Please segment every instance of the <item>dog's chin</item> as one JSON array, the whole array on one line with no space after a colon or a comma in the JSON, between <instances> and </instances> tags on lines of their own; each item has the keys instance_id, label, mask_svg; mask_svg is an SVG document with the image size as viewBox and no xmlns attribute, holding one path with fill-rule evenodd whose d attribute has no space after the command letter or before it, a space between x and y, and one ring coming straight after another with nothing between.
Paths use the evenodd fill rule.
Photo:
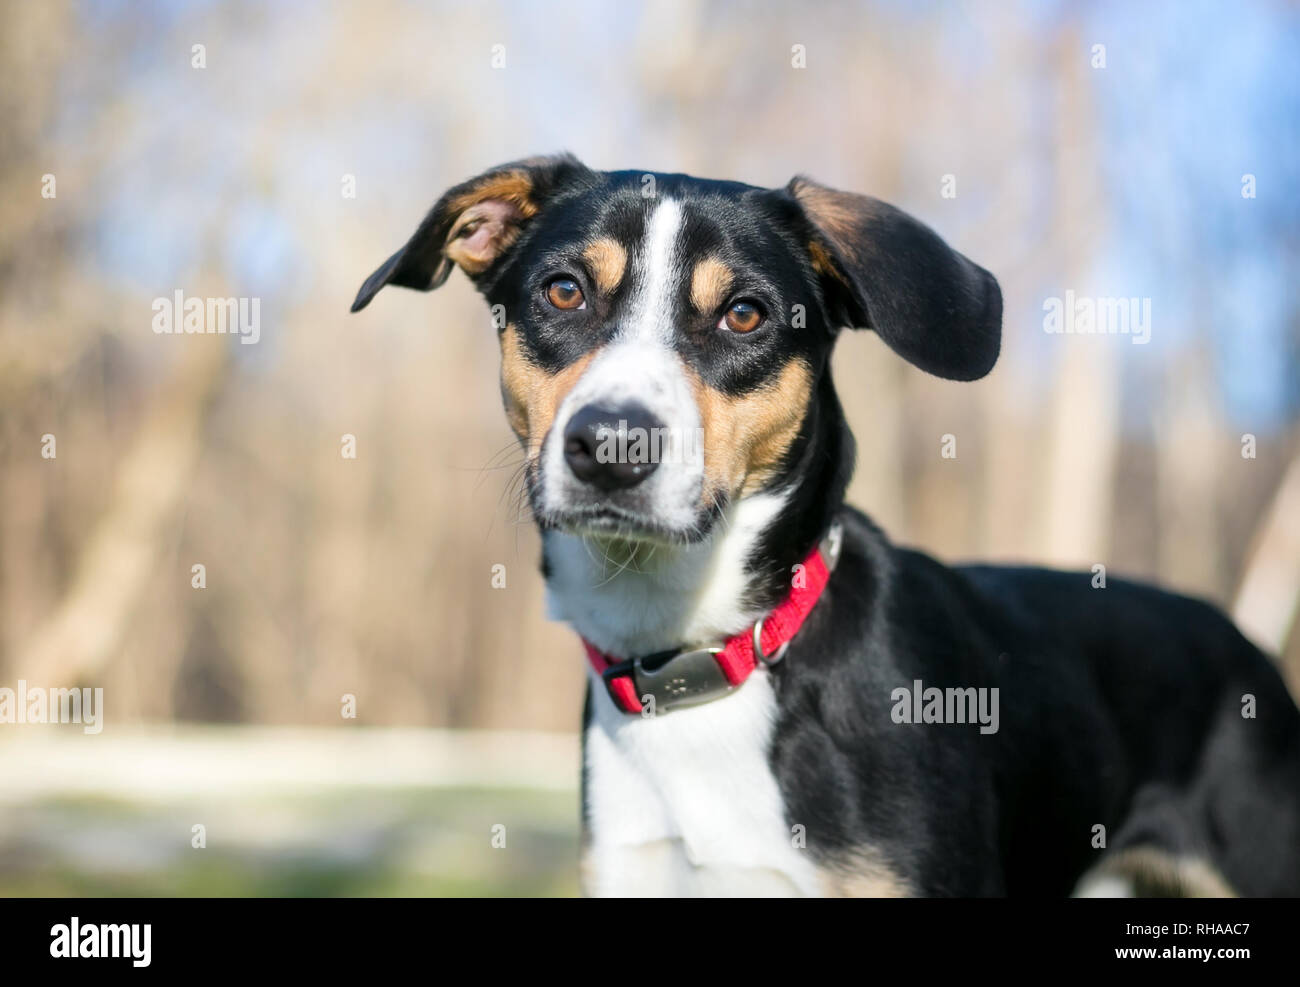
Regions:
<instances>
[{"instance_id":1,"label":"dog's chin","mask_svg":"<svg viewBox=\"0 0 1300 987\"><path fill-rule=\"evenodd\" d=\"M595 542L606 548L623 546L632 551L642 546L686 546L704 541L712 531L719 512L711 509L699 510L688 524L671 524L653 515L608 503L600 503L554 510L537 516L541 530L554 530Z\"/></svg>"}]
</instances>

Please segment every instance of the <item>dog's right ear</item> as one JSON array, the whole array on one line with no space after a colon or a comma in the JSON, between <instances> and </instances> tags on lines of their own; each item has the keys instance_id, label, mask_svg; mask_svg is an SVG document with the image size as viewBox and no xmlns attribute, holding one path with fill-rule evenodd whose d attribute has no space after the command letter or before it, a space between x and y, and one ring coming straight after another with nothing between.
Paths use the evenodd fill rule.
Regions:
<instances>
[{"instance_id":1,"label":"dog's right ear","mask_svg":"<svg viewBox=\"0 0 1300 987\"><path fill-rule=\"evenodd\" d=\"M951 380L970 381L986 376L999 356L1003 299L995 277L948 246L936 233L904 212L876 199L832 189L798 176L783 191L796 202L814 229L814 241L809 246L814 270L821 276L831 316L839 325L872 329L899 355L926 372Z\"/></svg>"},{"instance_id":2,"label":"dog's right ear","mask_svg":"<svg viewBox=\"0 0 1300 987\"><path fill-rule=\"evenodd\" d=\"M492 268L518 238L525 224L534 217L557 192L592 172L569 154L520 160L494 168L447 191L432 208L408 242L373 273L362 286L350 310L355 313L365 307L383 286L391 284L428 292L444 283L455 263L474 280Z\"/></svg>"}]
</instances>

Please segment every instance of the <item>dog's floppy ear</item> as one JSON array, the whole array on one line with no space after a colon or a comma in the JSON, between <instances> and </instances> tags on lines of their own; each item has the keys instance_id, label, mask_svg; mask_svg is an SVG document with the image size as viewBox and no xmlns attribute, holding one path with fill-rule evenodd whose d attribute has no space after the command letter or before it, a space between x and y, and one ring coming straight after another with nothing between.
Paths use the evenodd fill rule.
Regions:
<instances>
[{"instance_id":1,"label":"dog's floppy ear","mask_svg":"<svg viewBox=\"0 0 1300 987\"><path fill-rule=\"evenodd\" d=\"M898 354L930 374L953 380L975 380L990 372L999 354L1002 307L1001 293L995 277L946 245L933 230L894 207L872 198L827 188L800 176L792 180L786 188L814 228L810 251L814 268L822 279L830 314L840 325L873 329Z\"/></svg>"},{"instance_id":2,"label":"dog's floppy ear","mask_svg":"<svg viewBox=\"0 0 1300 987\"><path fill-rule=\"evenodd\" d=\"M549 199L573 181L591 173L575 157L564 155L530 158L496 167L449 190L437 201L408 242L373 273L362 286L352 306L352 313L364 308L382 287L391 284L427 292L444 284L454 263L475 279L490 269L517 240L525 224L540 212Z\"/></svg>"}]
</instances>

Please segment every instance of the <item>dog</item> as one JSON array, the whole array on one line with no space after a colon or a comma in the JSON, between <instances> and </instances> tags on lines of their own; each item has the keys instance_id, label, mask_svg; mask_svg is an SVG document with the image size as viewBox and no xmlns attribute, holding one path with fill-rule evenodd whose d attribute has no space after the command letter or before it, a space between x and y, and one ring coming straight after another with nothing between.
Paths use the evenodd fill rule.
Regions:
<instances>
[{"instance_id":1,"label":"dog","mask_svg":"<svg viewBox=\"0 0 1300 987\"><path fill-rule=\"evenodd\" d=\"M842 328L869 329L914 367L952 381L978 380L993 368L1001 345L1002 297L996 279L898 208L798 177L776 190L673 174L595 171L562 154L507 163L449 189L402 247L364 283L351 309L362 310L386 284L431 291L460 266L491 306L502 354L501 389L507 419L526 453L526 493L541 534L549 610L581 634L589 668L582 755L582 882L588 895L1057 896L1300 895L1300 713L1273 664L1211 605L1135 583L1035 568L952 567L891 543L865 515L843 504L855 447L831 379L829 356Z\"/></svg>"}]
</instances>

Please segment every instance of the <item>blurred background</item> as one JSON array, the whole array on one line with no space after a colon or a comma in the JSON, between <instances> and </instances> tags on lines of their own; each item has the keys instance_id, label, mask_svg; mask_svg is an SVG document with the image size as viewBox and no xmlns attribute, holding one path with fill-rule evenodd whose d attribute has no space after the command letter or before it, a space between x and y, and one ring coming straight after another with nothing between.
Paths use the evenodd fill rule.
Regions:
<instances>
[{"instance_id":1,"label":"blurred background","mask_svg":"<svg viewBox=\"0 0 1300 987\"><path fill-rule=\"evenodd\" d=\"M0 7L0 686L103 687L105 729L0 724L0 894L565 894L576 890L577 740L584 670L576 638L544 620L537 537L512 496L514 445L499 403L496 342L483 306L459 273L435 296L392 290L361 315L347 315L355 291L447 187L500 161L568 148L593 167L678 171L776 186L798 173L901 205L1000 278L1005 299L1004 356L987 380L963 386L924 377L864 332L842 337L833 370L860 446L851 498L892 535L951 561L988 556L1141 577L1221 603L1300 685L1300 237L1300 9L1293 3L829 3L810 10L779 3L14 2ZM260 340L154 333L152 301L197 296L260 298ZM1150 299L1150 338L1046 333L1044 303L1075 296ZM956 436L957 458L941 457L943 436Z\"/></svg>"}]
</instances>

